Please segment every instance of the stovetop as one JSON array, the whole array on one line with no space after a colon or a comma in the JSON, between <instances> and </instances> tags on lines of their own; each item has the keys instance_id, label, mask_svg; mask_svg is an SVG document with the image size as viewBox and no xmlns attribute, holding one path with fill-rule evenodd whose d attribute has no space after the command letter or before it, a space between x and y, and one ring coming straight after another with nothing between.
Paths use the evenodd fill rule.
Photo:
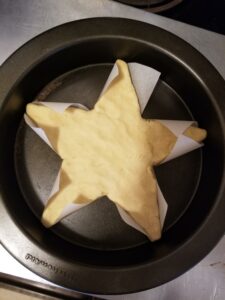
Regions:
<instances>
[{"instance_id":1,"label":"stovetop","mask_svg":"<svg viewBox=\"0 0 225 300\"><path fill-rule=\"evenodd\" d=\"M225 0L218 0L214 1L210 0L185 0L180 4L171 9L161 13L161 15L180 21L199 27L219 33L225 34L225 19L224 15L225 9Z\"/></svg>"},{"instance_id":2,"label":"stovetop","mask_svg":"<svg viewBox=\"0 0 225 300\"><path fill-rule=\"evenodd\" d=\"M182 23L138 9L107 0L41 0L37 1L33 0L0 0L0 65L14 51L29 39L42 32L57 25L74 20L90 17L111 16L128 18L140 20L163 28L174 33L184 39L191 44L207 57L225 79L225 36L211 32ZM224 299L225 265L225 236L214 250L203 260L190 271L170 282L160 287L151 290L136 294L121 296L108 296L102 298L109 299L149 299L153 300L160 299L180 299L184 300L195 299ZM51 293L55 291L62 298L69 297L78 298L83 296L78 293L55 285L30 272L12 257L8 253L1 245L0 247L0 280L13 283L13 284Z\"/></svg>"},{"instance_id":3,"label":"stovetop","mask_svg":"<svg viewBox=\"0 0 225 300\"><path fill-rule=\"evenodd\" d=\"M225 0L218 0L214 1L210 0L115 0L141 9L156 12L163 16L189 24L219 33L225 34L225 20L224 16L225 8Z\"/></svg>"}]
</instances>

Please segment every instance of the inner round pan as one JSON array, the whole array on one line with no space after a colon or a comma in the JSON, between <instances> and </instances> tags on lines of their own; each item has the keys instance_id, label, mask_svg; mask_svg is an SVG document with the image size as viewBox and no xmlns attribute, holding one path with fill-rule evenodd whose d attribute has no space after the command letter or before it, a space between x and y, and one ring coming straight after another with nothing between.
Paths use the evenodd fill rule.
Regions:
<instances>
[{"instance_id":1,"label":"inner round pan","mask_svg":"<svg viewBox=\"0 0 225 300\"><path fill-rule=\"evenodd\" d=\"M146 237L122 221L114 204L104 197L72 214L51 229L61 237L76 245L103 250L118 250L136 247L149 241ZM16 144L15 161L18 181L22 192L28 204L40 220L43 210L43 201L47 199L60 167L61 161L53 151L22 121L17 135ZM192 200L198 185L201 171L201 155L200 150L189 154L172 162L156 168L157 177L164 195L168 202L169 208L164 228L164 232L175 223L182 215ZM40 101L67 102L79 102L92 109L110 72L112 65L100 64L98 65L91 65L76 69L59 77L45 87L35 99ZM160 80L144 112L144 118L158 118L184 120L192 118L188 108L176 92L164 82ZM189 179L184 181L184 176Z\"/></svg>"},{"instance_id":2,"label":"inner round pan","mask_svg":"<svg viewBox=\"0 0 225 300\"><path fill-rule=\"evenodd\" d=\"M223 79L208 61L189 45L177 37L161 29L139 22L123 19L98 18L65 24L42 34L25 45L9 58L0 70L0 137L1 141L0 154L0 241L20 262L39 275L57 284L80 291L98 294L112 294L133 292L151 288L164 283L182 274L206 255L215 245L224 232L225 225L224 178L224 155L225 151L224 108L225 91ZM161 79L144 113L145 118L195 119L209 133L201 155L199 150L159 167L156 171L160 185L169 203L169 209L165 230L161 240L153 243L121 222L115 210L109 201L101 200L79 212L80 216L72 216L51 230L44 228L32 210L40 216L39 199L47 195L59 165L59 160L38 137L21 123L27 102L33 101L48 84L64 77L62 85L54 89L46 96L45 100L74 101L89 105L77 96L83 95L93 104L106 78L110 68L118 57L128 62L138 62L154 68L161 72ZM93 214L92 228L88 231L86 226L81 225L84 218L91 223L90 210ZM104 209L111 210L112 218L103 219ZM71 226L71 222L77 223L76 228ZM74 99L73 92L79 99ZM44 161L48 154L48 162Z\"/></svg>"}]
</instances>

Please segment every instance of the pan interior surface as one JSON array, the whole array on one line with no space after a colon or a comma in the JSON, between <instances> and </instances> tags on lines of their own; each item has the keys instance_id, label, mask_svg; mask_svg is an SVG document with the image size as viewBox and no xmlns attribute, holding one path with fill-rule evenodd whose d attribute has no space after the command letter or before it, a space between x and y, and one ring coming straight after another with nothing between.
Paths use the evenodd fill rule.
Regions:
<instances>
[{"instance_id":1,"label":"pan interior surface","mask_svg":"<svg viewBox=\"0 0 225 300\"><path fill-rule=\"evenodd\" d=\"M107 197L103 197L95 202L79 210L66 218L57 225L52 228L53 232L66 239L73 244L101 250L118 250L136 247L144 243L148 243L148 239L145 236L124 223L121 219L115 206ZM54 152L22 121L17 136L15 161L17 173L17 178L22 192L26 201L36 215L40 220L43 209L43 201L47 199L59 169L61 161ZM184 212L190 203L194 195L198 185L201 172L201 151L196 151L184 157L156 168L156 173L161 187L170 207L164 228L164 232L175 223ZM46 86L37 96L35 100L40 101L67 102L76 102L81 103L90 109L92 109L110 72L112 65L108 64L101 64L97 65L91 65L76 69L60 76ZM190 112L185 104L176 92L163 81L160 80L153 95L150 100L144 112L144 118L173 119L184 120L192 118ZM185 169L185 175L190 179L185 181L183 171Z\"/></svg>"}]
</instances>

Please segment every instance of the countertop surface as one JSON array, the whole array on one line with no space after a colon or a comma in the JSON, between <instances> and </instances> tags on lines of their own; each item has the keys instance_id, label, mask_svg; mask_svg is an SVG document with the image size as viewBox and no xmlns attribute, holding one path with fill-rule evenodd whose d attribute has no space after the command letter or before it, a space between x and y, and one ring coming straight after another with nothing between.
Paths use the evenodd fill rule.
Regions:
<instances>
[{"instance_id":1,"label":"countertop surface","mask_svg":"<svg viewBox=\"0 0 225 300\"><path fill-rule=\"evenodd\" d=\"M225 79L225 36L211 32L178 22L156 15L107 0L37 0L0 0L0 65L7 59L7 57L11 54L20 46L33 37L48 29L63 23L75 20L92 17L123 17L142 21L156 25L169 31L184 39L200 51L218 70ZM194 299L205 300L210 299L221 300L225 299L225 236L211 253L197 265L185 274L174 280L157 288L136 294L119 296L107 296L102 298L109 299L148 299L152 300L156 299L167 300L174 299L189 300ZM0 246L0 273L9 275L33 281L37 285L56 288L63 293L66 291L63 288L53 285L29 271L8 254L7 251ZM74 291L66 290L67 294L73 295Z\"/></svg>"}]
</instances>

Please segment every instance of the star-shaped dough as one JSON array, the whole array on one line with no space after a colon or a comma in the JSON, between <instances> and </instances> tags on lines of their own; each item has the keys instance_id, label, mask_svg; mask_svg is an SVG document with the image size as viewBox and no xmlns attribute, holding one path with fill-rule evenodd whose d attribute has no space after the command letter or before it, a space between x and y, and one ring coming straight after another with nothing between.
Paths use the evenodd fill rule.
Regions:
<instances>
[{"instance_id":1,"label":"star-shaped dough","mask_svg":"<svg viewBox=\"0 0 225 300\"><path fill-rule=\"evenodd\" d=\"M70 203L89 203L104 195L121 207L145 230L152 241L161 238L161 230L157 197L157 186L153 168L168 156L175 144L177 137L166 127L158 121L146 120L141 117L137 95L132 84L127 64L120 60L116 61L119 72L118 76L112 81L105 93L101 96L92 110L86 111L78 108L70 107L62 113L57 112L45 106L33 103L27 105L27 114L38 126L44 130L55 152L61 157L62 161L60 172L60 178L59 191L50 198L44 210L42 217L43 224L47 227L54 225L58 220L65 206ZM187 131L187 135L200 134L199 141L204 138L204 133L197 128Z\"/></svg>"}]
</instances>

